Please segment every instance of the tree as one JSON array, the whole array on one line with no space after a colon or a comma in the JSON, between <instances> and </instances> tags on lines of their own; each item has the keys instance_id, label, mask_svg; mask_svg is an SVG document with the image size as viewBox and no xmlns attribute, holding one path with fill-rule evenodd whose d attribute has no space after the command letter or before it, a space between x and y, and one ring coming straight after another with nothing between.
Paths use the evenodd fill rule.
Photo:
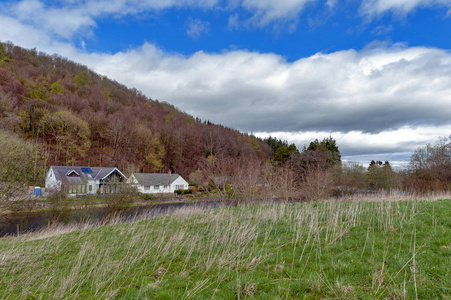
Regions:
<instances>
[{"instance_id":1,"label":"tree","mask_svg":"<svg viewBox=\"0 0 451 300\"><path fill-rule=\"evenodd\" d=\"M134 135L134 139L135 145L134 146L135 152L139 160L141 170L147 169L153 172L161 170L163 166L162 160L165 155L165 150L161 143L159 138L159 134L153 132L147 127L143 124L139 124L135 128Z\"/></svg>"},{"instance_id":2,"label":"tree","mask_svg":"<svg viewBox=\"0 0 451 300\"><path fill-rule=\"evenodd\" d=\"M291 156L295 154L299 154L299 152L295 145L296 144L292 144L288 146L281 146L275 151L274 156L274 163L275 161L278 165L282 165L286 163L285 162L289 160Z\"/></svg>"},{"instance_id":3,"label":"tree","mask_svg":"<svg viewBox=\"0 0 451 300\"><path fill-rule=\"evenodd\" d=\"M0 45L0 61L2 61L6 56L7 58L7 53L5 48L3 44L1 42Z\"/></svg>"},{"instance_id":4,"label":"tree","mask_svg":"<svg viewBox=\"0 0 451 300\"><path fill-rule=\"evenodd\" d=\"M41 121L43 117L50 113L51 106L46 102L42 100L38 99L28 99L23 105L23 109L19 111L18 115L20 118L19 124L22 129L24 133L30 132L33 133L38 132L40 127Z\"/></svg>"},{"instance_id":5,"label":"tree","mask_svg":"<svg viewBox=\"0 0 451 300\"><path fill-rule=\"evenodd\" d=\"M366 190L368 185L367 180L367 169L362 165L358 163L354 162L348 162L341 165L341 166L336 173L337 175L337 184L341 193L344 194L353 194L362 191Z\"/></svg>"},{"instance_id":6,"label":"tree","mask_svg":"<svg viewBox=\"0 0 451 300\"><path fill-rule=\"evenodd\" d=\"M60 79L54 82L54 83L50 85L50 91L54 94L64 94L64 88Z\"/></svg>"},{"instance_id":7,"label":"tree","mask_svg":"<svg viewBox=\"0 0 451 300\"><path fill-rule=\"evenodd\" d=\"M327 137L329 138L325 138L320 142L316 139L310 143L308 148L307 148L303 150L307 150L312 151L319 150L326 154L327 159L328 160L326 161L332 165L338 164L336 163L341 163L341 155L335 140L331 137Z\"/></svg>"},{"instance_id":8,"label":"tree","mask_svg":"<svg viewBox=\"0 0 451 300\"><path fill-rule=\"evenodd\" d=\"M385 189L385 190L399 187L399 182L397 174L393 171L389 162L386 160L384 164L382 161L376 161L372 160L368 167L368 171L369 187L374 190Z\"/></svg>"},{"instance_id":9,"label":"tree","mask_svg":"<svg viewBox=\"0 0 451 300\"><path fill-rule=\"evenodd\" d=\"M44 183L46 164L45 155L40 147L35 144L26 141L8 132L0 130L0 182L16 183L30 185L41 185Z\"/></svg>"},{"instance_id":10,"label":"tree","mask_svg":"<svg viewBox=\"0 0 451 300\"><path fill-rule=\"evenodd\" d=\"M433 145L429 144L424 147L417 148L411 157L410 162L410 169L413 176L427 180L439 180L443 182L451 183L451 135L447 138L439 138L437 142Z\"/></svg>"},{"instance_id":11,"label":"tree","mask_svg":"<svg viewBox=\"0 0 451 300\"><path fill-rule=\"evenodd\" d=\"M64 156L66 163L71 164L75 162L78 155L84 157L91 146L89 126L87 122L75 116L70 111L59 111L54 113L46 115L42 120L41 123L42 130L45 136L49 137L51 141L55 143L60 154Z\"/></svg>"},{"instance_id":12,"label":"tree","mask_svg":"<svg viewBox=\"0 0 451 300\"><path fill-rule=\"evenodd\" d=\"M92 83L91 79L90 81L90 75L89 77L88 71L82 71L77 74L74 79L74 82L77 87L80 87L86 85L91 85Z\"/></svg>"},{"instance_id":13,"label":"tree","mask_svg":"<svg viewBox=\"0 0 451 300\"><path fill-rule=\"evenodd\" d=\"M277 150L278 149L283 146L287 147L289 146L287 140L283 141L276 138L274 138L271 136L268 137L263 140L273 151L274 154Z\"/></svg>"}]
</instances>

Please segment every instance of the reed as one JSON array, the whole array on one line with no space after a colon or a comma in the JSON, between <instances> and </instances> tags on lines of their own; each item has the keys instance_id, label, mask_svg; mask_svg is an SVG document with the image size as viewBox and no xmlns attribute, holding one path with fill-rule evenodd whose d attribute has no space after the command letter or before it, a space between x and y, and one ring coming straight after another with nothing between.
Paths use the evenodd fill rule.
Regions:
<instances>
[{"instance_id":1,"label":"reed","mask_svg":"<svg viewBox=\"0 0 451 300\"><path fill-rule=\"evenodd\" d=\"M119 217L108 220L108 224L87 222L63 227L55 226L36 234L0 239L0 299L209 299L214 298L227 299L257 298L261 299L338 298L353 298L372 299L377 298L410 299L440 298L451 295L451 237L449 233L451 200L422 199L387 193L387 195L354 197L351 201L326 201L314 203L266 204L207 210L180 209L167 216L148 219L143 215L125 224Z\"/></svg>"}]
</instances>

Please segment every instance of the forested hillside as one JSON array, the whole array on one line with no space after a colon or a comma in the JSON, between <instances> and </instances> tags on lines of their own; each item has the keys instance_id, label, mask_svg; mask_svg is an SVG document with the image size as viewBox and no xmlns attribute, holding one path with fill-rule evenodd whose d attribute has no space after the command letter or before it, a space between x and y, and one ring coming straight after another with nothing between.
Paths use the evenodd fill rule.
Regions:
<instances>
[{"instance_id":1,"label":"forested hillside","mask_svg":"<svg viewBox=\"0 0 451 300\"><path fill-rule=\"evenodd\" d=\"M146 172L166 172L170 170L188 176L204 164L216 158L244 161L265 161L271 158L273 151L267 144L253 136L222 126L212 124L208 121L196 119L167 103L150 99L137 90L128 88L121 84L93 72L86 67L59 56L21 48L10 43L0 43L0 132L4 137L37 149L35 161L36 166L63 165L116 166L126 173L135 171ZM29 184L42 182L42 174L33 180L29 179Z\"/></svg>"}]
</instances>

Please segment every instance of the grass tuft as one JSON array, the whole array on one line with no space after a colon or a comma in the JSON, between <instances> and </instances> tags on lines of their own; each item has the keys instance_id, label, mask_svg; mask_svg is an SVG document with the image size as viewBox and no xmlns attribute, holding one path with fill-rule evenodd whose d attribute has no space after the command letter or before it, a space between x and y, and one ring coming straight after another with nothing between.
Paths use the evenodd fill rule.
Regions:
<instances>
[{"instance_id":1,"label":"grass tuft","mask_svg":"<svg viewBox=\"0 0 451 300\"><path fill-rule=\"evenodd\" d=\"M403 195L386 195L387 198L362 197L359 201L280 204L272 205L244 206L203 211L190 209L176 212L171 216L121 223L120 218L109 220L110 225L89 223L61 227L55 226L36 234L0 239L0 299L177 299L277 299L358 298L431 299L451 296L451 201L434 199L401 201Z\"/></svg>"}]
</instances>

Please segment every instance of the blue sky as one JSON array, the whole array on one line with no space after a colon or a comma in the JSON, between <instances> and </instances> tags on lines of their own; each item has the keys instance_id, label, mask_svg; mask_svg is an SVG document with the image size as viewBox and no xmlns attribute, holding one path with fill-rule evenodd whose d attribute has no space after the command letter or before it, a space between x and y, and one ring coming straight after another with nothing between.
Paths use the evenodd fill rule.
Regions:
<instances>
[{"instance_id":1,"label":"blue sky","mask_svg":"<svg viewBox=\"0 0 451 300\"><path fill-rule=\"evenodd\" d=\"M398 167L405 163L414 149L451 134L451 0L228 0L121 0L47 1L33 0L11 1L0 1L0 40L52 54L57 53L87 66L99 73L142 91L150 98L168 102L195 116L264 137L270 135L296 143L299 148L316 138L321 139L330 135L336 139L344 158L366 164L372 159L389 160Z\"/></svg>"},{"instance_id":2,"label":"blue sky","mask_svg":"<svg viewBox=\"0 0 451 300\"><path fill-rule=\"evenodd\" d=\"M451 49L451 40L449 36L451 29L451 23L445 6L441 8L433 7L422 9L417 8L409 13L398 13L391 11L375 16L363 15L359 13L362 9L358 1L344 2L338 8L328 8L326 2L311 2L296 18L288 21L274 21L265 26L249 25L234 25L231 20L250 19L253 15L240 8L229 10L223 7L211 9L172 8L152 13L145 13L136 18L100 18L93 30L94 37L84 39L87 51L116 52L131 47L137 47L146 42L154 43L166 50L188 55L198 51L217 52L238 49L267 53L276 53L282 56L288 61L294 61L300 58L313 55L318 52L326 53L350 49L361 49L375 41L402 42L412 46L431 46L447 49Z\"/></svg>"}]
</instances>

